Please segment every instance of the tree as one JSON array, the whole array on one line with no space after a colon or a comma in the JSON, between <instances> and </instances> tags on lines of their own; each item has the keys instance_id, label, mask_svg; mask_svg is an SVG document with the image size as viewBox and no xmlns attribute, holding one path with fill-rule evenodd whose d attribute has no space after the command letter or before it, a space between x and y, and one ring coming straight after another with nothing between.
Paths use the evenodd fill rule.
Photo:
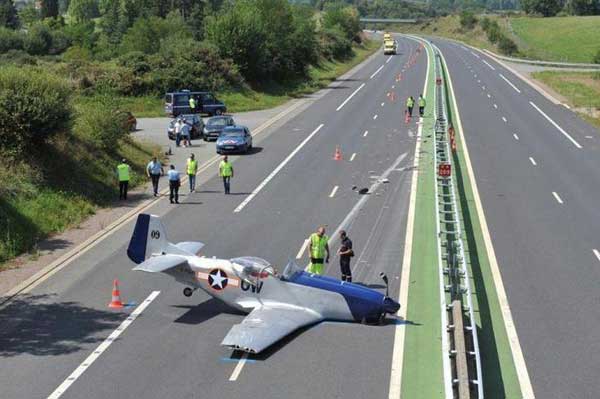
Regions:
<instances>
[{"instance_id":1,"label":"tree","mask_svg":"<svg viewBox=\"0 0 600 399\"><path fill-rule=\"evenodd\" d=\"M475 16L472 11L466 10L461 12L459 20L461 27L470 30L472 30L475 26L477 22L477 18Z\"/></svg>"},{"instance_id":2,"label":"tree","mask_svg":"<svg viewBox=\"0 0 600 399\"><path fill-rule=\"evenodd\" d=\"M12 0L0 0L0 27L4 27L12 29L15 29L19 27L19 21L16 9Z\"/></svg>"},{"instance_id":3,"label":"tree","mask_svg":"<svg viewBox=\"0 0 600 399\"><path fill-rule=\"evenodd\" d=\"M545 17L555 16L562 8L562 4L560 0L522 0L521 5L524 11L529 14L540 14Z\"/></svg>"},{"instance_id":4,"label":"tree","mask_svg":"<svg viewBox=\"0 0 600 399\"><path fill-rule=\"evenodd\" d=\"M600 0L569 0L568 7L571 13L575 15L600 15Z\"/></svg>"},{"instance_id":5,"label":"tree","mask_svg":"<svg viewBox=\"0 0 600 399\"><path fill-rule=\"evenodd\" d=\"M41 18L57 18L59 15L59 4L58 0L42 0L41 3L41 8L40 10Z\"/></svg>"},{"instance_id":6,"label":"tree","mask_svg":"<svg viewBox=\"0 0 600 399\"><path fill-rule=\"evenodd\" d=\"M78 23L89 21L99 16L98 4L97 0L71 0L69 4L68 13L71 18Z\"/></svg>"},{"instance_id":7,"label":"tree","mask_svg":"<svg viewBox=\"0 0 600 399\"><path fill-rule=\"evenodd\" d=\"M355 7L345 6L342 4L337 3L325 9L326 11L323 16L323 26L327 28L334 28L337 24L346 35L349 40L360 41L359 37L359 33L361 30L358 12Z\"/></svg>"}]
</instances>

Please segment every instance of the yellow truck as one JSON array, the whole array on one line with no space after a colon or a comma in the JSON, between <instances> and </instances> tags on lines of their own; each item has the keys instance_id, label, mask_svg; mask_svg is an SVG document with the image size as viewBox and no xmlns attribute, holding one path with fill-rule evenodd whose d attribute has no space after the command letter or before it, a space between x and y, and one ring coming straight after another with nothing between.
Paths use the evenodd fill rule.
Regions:
<instances>
[{"instance_id":1,"label":"yellow truck","mask_svg":"<svg viewBox=\"0 0 600 399\"><path fill-rule=\"evenodd\" d=\"M384 40L384 42L387 41L393 40L392 35L390 33L386 32L385 32L383 36Z\"/></svg>"},{"instance_id":2,"label":"yellow truck","mask_svg":"<svg viewBox=\"0 0 600 399\"><path fill-rule=\"evenodd\" d=\"M384 55L396 55L397 51L397 44L395 40L388 40L384 42Z\"/></svg>"}]
</instances>

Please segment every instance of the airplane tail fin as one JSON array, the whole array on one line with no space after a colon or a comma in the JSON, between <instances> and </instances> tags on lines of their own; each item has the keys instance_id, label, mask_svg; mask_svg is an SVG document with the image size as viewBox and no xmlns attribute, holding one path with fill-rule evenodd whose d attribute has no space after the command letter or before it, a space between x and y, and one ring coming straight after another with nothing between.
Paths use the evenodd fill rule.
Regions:
<instances>
[{"instance_id":1,"label":"airplane tail fin","mask_svg":"<svg viewBox=\"0 0 600 399\"><path fill-rule=\"evenodd\" d=\"M167 253L170 247L164 227L157 216L146 214L139 214L127 251L128 257L137 264L141 263L145 260L153 255L159 255Z\"/></svg>"}]
</instances>

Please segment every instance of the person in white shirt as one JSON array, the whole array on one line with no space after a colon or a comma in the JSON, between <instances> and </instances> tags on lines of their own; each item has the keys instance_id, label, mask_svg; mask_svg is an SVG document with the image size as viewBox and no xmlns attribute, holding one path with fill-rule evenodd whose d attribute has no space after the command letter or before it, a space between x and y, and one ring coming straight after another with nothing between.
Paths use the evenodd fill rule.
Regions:
<instances>
[{"instance_id":1,"label":"person in white shirt","mask_svg":"<svg viewBox=\"0 0 600 399\"><path fill-rule=\"evenodd\" d=\"M176 145L178 147L180 146L181 138L181 129L183 125L181 118L178 118L175 123L174 125L174 129Z\"/></svg>"},{"instance_id":2,"label":"person in white shirt","mask_svg":"<svg viewBox=\"0 0 600 399\"><path fill-rule=\"evenodd\" d=\"M169 169L168 174L170 193L170 203L178 203L178 195L180 184L180 173L176 170L174 165L170 165L170 171Z\"/></svg>"},{"instance_id":3,"label":"person in white shirt","mask_svg":"<svg viewBox=\"0 0 600 399\"><path fill-rule=\"evenodd\" d=\"M152 181L154 196L158 196L158 190L159 180L162 174L164 176L164 170L161 163L157 159L157 157L153 157L151 161L147 165L146 170L148 177L150 177Z\"/></svg>"}]
</instances>

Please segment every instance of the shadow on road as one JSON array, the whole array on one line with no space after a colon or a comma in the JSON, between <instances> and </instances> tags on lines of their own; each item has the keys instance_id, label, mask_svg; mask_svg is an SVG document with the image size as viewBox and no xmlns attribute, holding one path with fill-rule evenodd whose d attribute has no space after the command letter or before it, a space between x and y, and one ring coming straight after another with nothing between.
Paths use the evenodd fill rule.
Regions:
<instances>
[{"instance_id":1,"label":"shadow on road","mask_svg":"<svg viewBox=\"0 0 600 399\"><path fill-rule=\"evenodd\" d=\"M88 344L105 340L98 333L105 330L113 330L124 319L125 314L121 312L99 310L83 306L77 302L53 302L54 295L25 295L13 300L0 314L0 357L8 357L26 354L37 356L52 356L71 353L80 350L83 344Z\"/></svg>"},{"instance_id":2,"label":"shadow on road","mask_svg":"<svg viewBox=\"0 0 600 399\"><path fill-rule=\"evenodd\" d=\"M193 325L200 324L217 316L223 313L245 316L245 313L237 310L216 299L212 298L195 306L175 305L174 308L189 309L186 313L179 317L173 322Z\"/></svg>"}]
</instances>

